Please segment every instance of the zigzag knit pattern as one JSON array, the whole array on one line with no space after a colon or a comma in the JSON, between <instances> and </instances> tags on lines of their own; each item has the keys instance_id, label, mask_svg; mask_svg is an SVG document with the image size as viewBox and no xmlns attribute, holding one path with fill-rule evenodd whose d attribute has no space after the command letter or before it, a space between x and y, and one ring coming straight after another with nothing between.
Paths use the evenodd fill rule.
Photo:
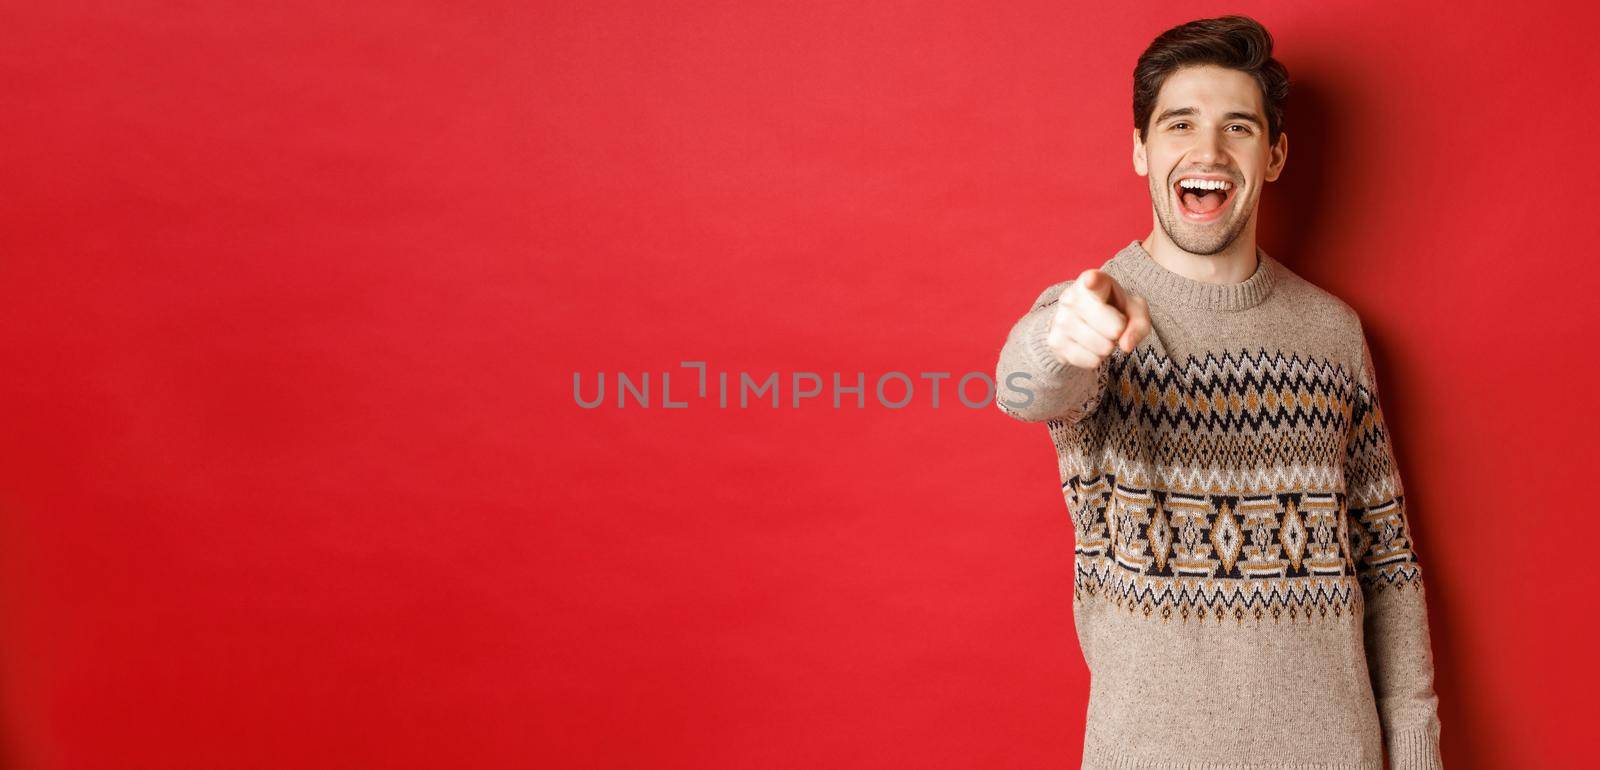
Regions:
<instances>
[{"instance_id":1,"label":"zigzag knit pattern","mask_svg":"<svg viewBox=\"0 0 1600 770\"><path fill-rule=\"evenodd\" d=\"M1054 419L1048 425L1061 442L1105 446L1112 455L1153 457L1162 488L1118 480L1113 469L1100 466L1072 473L1063 484L1075 531L1079 597L1104 596L1126 610L1165 620L1302 621L1361 612L1362 589L1403 588L1421 583L1421 570L1405 527L1404 504L1385 450L1389 445L1380 407L1367 389L1340 364L1258 349L1192 358L1181 368L1148 347L1127 356L1114 356L1108 364L1111 387L1100 406L1102 418L1075 426Z\"/></svg>"}]
</instances>

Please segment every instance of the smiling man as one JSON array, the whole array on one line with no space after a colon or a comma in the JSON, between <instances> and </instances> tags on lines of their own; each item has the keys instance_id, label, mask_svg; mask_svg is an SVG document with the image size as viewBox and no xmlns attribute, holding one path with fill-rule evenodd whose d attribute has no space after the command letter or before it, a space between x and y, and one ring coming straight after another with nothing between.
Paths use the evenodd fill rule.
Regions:
<instances>
[{"instance_id":1,"label":"smiling man","mask_svg":"<svg viewBox=\"0 0 1600 770\"><path fill-rule=\"evenodd\" d=\"M1365 331L1353 308L1279 264L1255 243L1261 192L1284 170L1288 147L1283 115L1289 82L1266 30L1248 17L1231 16L1185 23L1157 37L1139 59L1134 76L1133 167L1148 183L1154 228L1103 263L1046 289L1013 327L998 357L999 409L1022 421L1047 423L1075 533L1074 621L1090 676L1083 768L1382 770L1385 751L1393 770L1441 769L1439 717L1422 574Z\"/></svg>"}]
</instances>

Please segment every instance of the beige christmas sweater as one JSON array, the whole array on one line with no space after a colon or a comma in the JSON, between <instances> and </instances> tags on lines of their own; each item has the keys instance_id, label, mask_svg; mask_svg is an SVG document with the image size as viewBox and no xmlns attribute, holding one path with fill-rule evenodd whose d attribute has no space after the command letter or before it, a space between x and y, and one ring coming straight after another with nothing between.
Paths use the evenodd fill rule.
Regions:
<instances>
[{"instance_id":1,"label":"beige christmas sweater","mask_svg":"<svg viewBox=\"0 0 1600 770\"><path fill-rule=\"evenodd\" d=\"M1256 271L1244 282L1213 285L1163 268L1134 240L1100 268L1148 301L1153 329L1131 354L1116 350L1095 370L1058 363L1044 347L1048 324L1068 280L1048 287L1012 329L998 358L996 403L1008 416L1048 427L1075 536L1074 621L1090 677L1082 767L1151 770L1382 770L1385 750L1393 770L1441 769L1440 732L1423 578L1362 321L1349 305L1306 281L1259 249Z\"/></svg>"}]
</instances>

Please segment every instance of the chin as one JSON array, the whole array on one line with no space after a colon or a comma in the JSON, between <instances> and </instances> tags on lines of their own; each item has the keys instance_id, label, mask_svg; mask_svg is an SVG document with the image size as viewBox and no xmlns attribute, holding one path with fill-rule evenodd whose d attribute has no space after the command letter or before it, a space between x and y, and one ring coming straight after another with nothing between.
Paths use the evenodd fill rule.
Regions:
<instances>
[{"instance_id":1,"label":"chin","mask_svg":"<svg viewBox=\"0 0 1600 770\"><path fill-rule=\"evenodd\" d=\"M1167 235L1174 244L1188 253L1199 255L1212 255L1222 252L1234 243L1243 231L1243 227L1235 227L1232 221L1220 221L1207 226L1199 227L1183 222L1173 223L1176 227L1167 227Z\"/></svg>"}]
</instances>

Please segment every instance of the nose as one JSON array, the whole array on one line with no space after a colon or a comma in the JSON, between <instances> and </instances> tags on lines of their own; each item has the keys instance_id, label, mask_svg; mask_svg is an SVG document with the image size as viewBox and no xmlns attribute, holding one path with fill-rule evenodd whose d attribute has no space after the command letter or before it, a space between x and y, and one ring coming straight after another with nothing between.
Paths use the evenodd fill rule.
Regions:
<instances>
[{"instance_id":1,"label":"nose","mask_svg":"<svg viewBox=\"0 0 1600 770\"><path fill-rule=\"evenodd\" d=\"M1221 154L1221 138L1212 132L1199 132L1191 153L1195 161L1206 166L1214 165L1219 159Z\"/></svg>"}]
</instances>

